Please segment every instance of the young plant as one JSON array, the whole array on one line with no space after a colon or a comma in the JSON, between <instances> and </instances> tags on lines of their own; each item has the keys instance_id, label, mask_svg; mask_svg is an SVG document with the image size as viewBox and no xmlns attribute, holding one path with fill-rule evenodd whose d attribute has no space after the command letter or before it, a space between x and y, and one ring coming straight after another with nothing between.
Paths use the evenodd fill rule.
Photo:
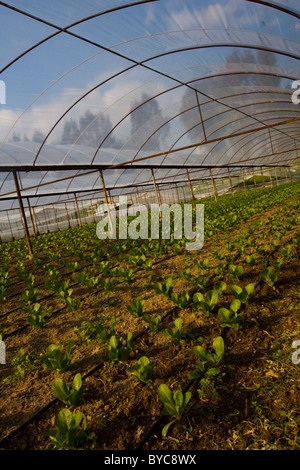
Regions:
<instances>
[{"instance_id":1,"label":"young plant","mask_svg":"<svg viewBox=\"0 0 300 470\"><path fill-rule=\"evenodd\" d=\"M200 276L196 278L195 281L198 289L203 291L206 290L207 287L209 283L210 278L208 277L202 277Z\"/></svg>"},{"instance_id":2,"label":"young plant","mask_svg":"<svg viewBox=\"0 0 300 470\"><path fill-rule=\"evenodd\" d=\"M94 433L86 433L87 423L86 415L79 411L74 414L66 408L59 411L59 413L57 418L56 427L46 433L54 444L54 448L61 450L74 450L82 447L87 440L94 438Z\"/></svg>"},{"instance_id":3,"label":"young plant","mask_svg":"<svg viewBox=\"0 0 300 470\"><path fill-rule=\"evenodd\" d=\"M181 318L177 318L174 322L175 327L174 330L170 327L169 327L162 332L166 337L177 345L183 343L185 340L185 335L182 331L182 320Z\"/></svg>"},{"instance_id":4,"label":"young plant","mask_svg":"<svg viewBox=\"0 0 300 470\"><path fill-rule=\"evenodd\" d=\"M170 298L173 291L172 282L172 277L168 277L165 282L159 282L155 284L155 290L157 294L160 294L165 296L166 297Z\"/></svg>"},{"instance_id":5,"label":"young plant","mask_svg":"<svg viewBox=\"0 0 300 470\"><path fill-rule=\"evenodd\" d=\"M141 300L139 298L133 299L132 304L127 306L127 310L128 310L133 318L137 318L142 316L145 302L145 300Z\"/></svg>"},{"instance_id":6,"label":"young plant","mask_svg":"<svg viewBox=\"0 0 300 470\"><path fill-rule=\"evenodd\" d=\"M243 271L244 271L242 266L237 266L233 264L230 264L228 267L228 271L231 276L236 280L240 280L239 279L243 273Z\"/></svg>"},{"instance_id":7,"label":"young plant","mask_svg":"<svg viewBox=\"0 0 300 470\"><path fill-rule=\"evenodd\" d=\"M230 303L229 310L225 308L220 308L218 311L218 316L221 322L221 326L224 327L234 328L234 329L238 330L240 326L241 314L238 314L238 311L241 305L241 301L239 299L235 299Z\"/></svg>"},{"instance_id":8,"label":"young plant","mask_svg":"<svg viewBox=\"0 0 300 470\"><path fill-rule=\"evenodd\" d=\"M166 437L168 431L170 426L175 422L181 419L184 410L187 406L191 398L191 392L187 392L183 393L180 387L173 393L166 384L161 384L158 389L158 395L164 406L163 414L169 416L173 419L166 425L164 427L162 431L162 436Z\"/></svg>"},{"instance_id":9,"label":"young plant","mask_svg":"<svg viewBox=\"0 0 300 470\"><path fill-rule=\"evenodd\" d=\"M138 364L128 368L128 372L132 373L136 378L147 385L151 383L152 382L151 377L153 369L154 368L156 364L155 363L151 363L147 357L143 356L138 360Z\"/></svg>"},{"instance_id":10,"label":"young plant","mask_svg":"<svg viewBox=\"0 0 300 470\"><path fill-rule=\"evenodd\" d=\"M49 370L55 370L60 372L64 372L68 370L70 366L71 362L71 357L70 353L71 353L72 346L70 343L66 348L65 355L59 348L57 344L51 344L47 349L45 354L42 356L43 362Z\"/></svg>"},{"instance_id":11,"label":"young plant","mask_svg":"<svg viewBox=\"0 0 300 470\"><path fill-rule=\"evenodd\" d=\"M224 341L222 337L218 336L213 342L212 349L209 351L201 346L196 346L193 348L193 352L200 361L197 365L196 371L189 376L190 380L202 377L204 373L204 369L207 364L210 367L214 368L219 365L223 358L224 354Z\"/></svg>"},{"instance_id":12,"label":"young plant","mask_svg":"<svg viewBox=\"0 0 300 470\"><path fill-rule=\"evenodd\" d=\"M198 270L198 271L202 271L202 272L206 273L209 267L209 258L208 260L207 258L202 261L197 259L194 262L194 264Z\"/></svg>"},{"instance_id":13,"label":"young plant","mask_svg":"<svg viewBox=\"0 0 300 470\"><path fill-rule=\"evenodd\" d=\"M267 267L261 274L261 278L268 286L273 287L275 283L278 279L278 276L276 272L275 273L272 267Z\"/></svg>"},{"instance_id":14,"label":"young plant","mask_svg":"<svg viewBox=\"0 0 300 470\"><path fill-rule=\"evenodd\" d=\"M39 303L36 303L32 308L28 307L28 310L26 310L29 314L27 318L28 323L33 327L40 329L42 329L45 324L49 321L51 317L51 313L47 308L43 308Z\"/></svg>"},{"instance_id":15,"label":"young plant","mask_svg":"<svg viewBox=\"0 0 300 470\"><path fill-rule=\"evenodd\" d=\"M122 338L117 338L115 335L111 337L107 346L108 352L108 360L112 362L113 362L117 361L122 363L126 362L127 359L129 355L132 351L133 350L132 337L132 333L128 333L127 335L127 339L126 343Z\"/></svg>"},{"instance_id":16,"label":"young plant","mask_svg":"<svg viewBox=\"0 0 300 470\"><path fill-rule=\"evenodd\" d=\"M74 378L70 388L61 378L56 378L52 384L52 389L55 396L61 401L68 406L75 408L78 404L83 394L84 389L81 378L81 373L77 373Z\"/></svg>"},{"instance_id":17,"label":"young plant","mask_svg":"<svg viewBox=\"0 0 300 470\"><path fill-rule=\"evenodd\" d=\"M73 289L70 288L66 290L64 289L60 290L58 294L61 301L65 303L66 306L69 311L73 311L77 310L80 302L80 299L75 300L73 299L72 298Z\"/></svg>"},{"instance_id":18,"label":"young plant","mask_svg":"<svg viewBox=\"0 0 300 470\"><path fill-rule=\"evenodd\" d=\"M240 300L243 303L247 304L249 300L249 297L253 294L255 289L255 285L252 283L249 284L244 287L246 288L242 288L236 285L231 285L230 288L235 298Z\"/></svg>"},{"instance_id":19,"label":"young plant","mask_svg":"<svg viewBox=\"0 0 300 470\"><path fill-rule=\"evenodd\" d=\"M172 292L170 297L173 302L177 307L181 309L185 309L188 305L189 299L189 295L187 291L184 291L184 292L180 294Z\"/></svg>"},{"instance_id":20,"label":"young plant","mask_svg":"<svg viewBox=\"0 0 300 470\"><path fill-rule=\"evenodd\" d=\"M97 340L101 342L108 342L113 335L115 335L114 323L110 331L105 327L101 321L89 322L83 321L79 327L74 327L74 332L79 334L81 338L89 343L94 340Z\"/></svg>"},{"instance_id":21,"label":"young plant","mask_svg":"<svg viewBox=\"0 0 300 470\"><path fill-rule=\"evenodd\" d=\"M161 320L161 316L159 315L152 319L150 316L150 315L145 314L144 316L143 314L143 320L147 323L148 323L150 329L153 333L157 333L159 331L160 327Z\"/></svg>"},{"instance_id":22,"label":"young plant","mask_svg":"<svg viewBox=\"0 0 300 470\"><path fill-rule=\"evenodd\" d=\"M219 294L217 290L213 289L213 290L208 291L206 295L206 298L204 298L203 294L198 292L193 295L193 303L196 308L204 313L204 315L209 316L212 311L215 307L218 301Z\"/></svg>"}]
</instances>

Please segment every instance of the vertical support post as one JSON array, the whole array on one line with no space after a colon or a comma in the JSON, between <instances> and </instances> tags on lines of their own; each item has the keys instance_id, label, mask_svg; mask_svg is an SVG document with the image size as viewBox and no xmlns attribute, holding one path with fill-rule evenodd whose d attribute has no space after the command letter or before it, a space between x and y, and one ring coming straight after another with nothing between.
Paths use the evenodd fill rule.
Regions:
<instances>
[{"instance_id":1,"label":"vertical support post","mask_svg":"<svg viewBox=\"0 0 300 470\"><path fill-rule=\"evenodd\" d=\"M265 187L265 182L264 177L263 170L261 167L261 174L263 185L264 189Z\"/></svg>"},{"instance_id":2,"label":"vertical support post","mask_svg":"<svg viewBox=\"0 0 300 470\"><path fill-rule=\"evenodd\" d=\"M37 235L39 233L38 222L37 216L36 216L35 212L35 208L33 207L31 207L32 212L36 228Z\"/></svg>"},{"instance_id":3,"label":"vertical support post","mask_svg":"<svg viewBox=\"0 0 300 470\"><path fill-rule=\"evenodd\" d=\"M189 185L190 192L191 194L192 202L194 210L195 210L195 198L193 188L191 183L188 169L186 169L187 176Z\"/></svg>"},{"instance_id":4,"label":"vertical support post","mask_svg":"<svg viewBox=\"0 0 300 470\"><path fill-rule=\"evenodd\" d=\"M277 172L277 167L275 167L275 176L277 185L279 185L279 182Z\"/></svg>"},{"instance_id":5,"label":"vertical support post","mask_svg":"<svg viewBox=\"0 0 300 470\"><path fill-rule=\"evenodd\" d=\"M271 170L269 170L269 174L271 183L271 187L273 187L273 179L271 174Z\"/></svg>"},{"instance_id":6,"label":"vertical support post","mask_svg":"<svg viewBox=\"0 0 300 470\"><path fill-rule=\"evenodd\" d=\"M32 213L31 208L30 201L28 197L25 199L27 199L27 203L29 211L31 222L32 227L34 235L35 236L37 235L35 226Z\"/></svg>"},{"instance_id":7,"label":"vertical support post","mask_svg":"<svg viewBox=\"0 0 300 470\"><path fill-rule=\"evenodd\" d=\"M229 167L226 169L228 169L228 173L230 184L232 194L233 198L235 197L234 194L233 186L230 172Z\"/></svg>"},{"instance_id":8,"label":"vertical support post","mask_svg":"<svg viewBox=\"0 0 300 470\"><path fill-rule=\"evenodd\" d=\"M108 215L110 228L111 232L113 231L113 227L111 218L111 214L109 208L109 204L107 194L107 192L103 176L103 174L102 170L99 170L101 180L104 196L105 201L107 208Z\"/></svg>"},{"instance_id":9,"label":"vertical support post","mask_svg":"<svg viewBox=\"0 0 300 470\"><path fill-rule=\"evenodd\" d=\"M245 181L244 170L242 167L242 172L243 182L245 194L247 195L246 182Z\"/></svg>"},{"instance_id":10,"label":"vertical support post","mask_svg":"<svg viewBox=\"0 0 300 470\"><path fill-rule=\"evenodd\" d=\"M210 174L213 188L214 194L214 196L216 203L218 202L217 195L218 197L217 192L215 182L213 177L211 169L210 170Z\"/></svg>"},{"instance_id":11,"label":"vertical support post","mask_svg":"<svg viewBox=\"0 0 300 470\"><path fill-rule=\"evenodd\" d=\"M255 188L256 192L257 190L256 177L254 167L253 170L253 180Z\"/></svg>"},{"instance_id":12,"label":"vertical support post","mask_svg":"<svg viewBox=\"0 0 300 470\"><path fill-rule=\"evenodd\" d=\"M16 189L19 203L21 216L24 229L29 252L29 259L32 259L33 255L33 253L31 241L29 232L26 218L22 199L18 180L16 171L13 171L13 175Z\"/></svg>"},{"instance_id":13,"label":"vertical support post","mask_svg":"<svg viewBox=\"0 0 300 470\"><path fill-rule=\"evenodd\" d=\"M68 222L69 229L71 227L70 223L70 219L67 207L67 205L65 202L64 206L65 204L65 209Z\"/></svg>"},{"instance_id":14,"label":"vertical support post","mask_svg":"<svg viewBox=\"0 0 300 470\"><path fill-rule=\"evenodd\" d=\"M79 225L82 226L82 224L80 216L79 208L77 199L76 194L75 192L74 195L75 205L76 207L77 217L79 220Z\"/></svg>"},{"instance_id":15,"label":"vertical support post","mask_svg":"<svg viewBox=\"0 0 300 470\"><path fill-rule=\"evenodd\" d=\"M152 179L153 181L155 193L156 199L156 204L157 202L158 206L160 206L160 202L158 190L155 179L153 169L151 168Z\"/></svg>"}]
</instances>

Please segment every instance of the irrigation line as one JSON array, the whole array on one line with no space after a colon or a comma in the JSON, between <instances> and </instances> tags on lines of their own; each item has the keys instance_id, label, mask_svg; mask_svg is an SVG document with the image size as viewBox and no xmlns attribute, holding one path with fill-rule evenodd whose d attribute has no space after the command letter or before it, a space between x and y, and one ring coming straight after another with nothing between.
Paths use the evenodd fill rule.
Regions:
<instances>
[{"instance_id":1,"label":"irrigation line","mask_svg":"<svg viewBox=\"0 0 300 470\"><path fill-rule=\"evenodd\" d=\"M4 445L16 435L24 429L31 423L39 418L42 414L48 410L58 402L57 397L49 402L43 407L41 408L23 423L12 431L0 441L0 448ZM161 415L158 419L149 429L134 450L140 450L153 434L163 423L167 416ZM81 377L83 381L103 367L106 361L105 359ZM270 257L283 246L287 243L294 239L292 238L282 244L277 246L268 256L264 267L268 266ZM147 327L134 335L132 339L134 341L150 330L150 327ZM175 306L167 312L162 318L163 320L179 309ZM193 384L196 379L191 379L182 390L184 394ZM221 330L220 336L224 337L229 329L227 326ZM199 289L197 287L193 287L188 291L190 296ZM169 257L158 261L152 264L157 264L176 255L172 255ZM210 282L217 274L213 274L209 279ZM261 278L257 281L256 286L257 286L262 282ZM239 257L241 253L236 253L235 260ZM60 311L66 308L64 306ZM141 271L139 269L134 272Z\"/></svg>"},{"instance_id":2,"label":"irrigation line","mask_svg":"<svg viewBox=\"0 0 300 470\"><path fill-rule=\"evenodd\" d=\"M134 449L136 451L141 450L145 444L152 436L157 429L159 429L166 419L166 418L171 416L161 415L154 423L144 435L138 444ZM294 237L292 237L281 245L277 245L272 252L270 252L266 259L265 264L265 270L268 266L270 261L271 256L272 256L281 248L288 243L292 241ZM189 390L189 389L194 383L197 379L196 378L190 380L181 391L184 393ZM229 327L223 327L221 331L219 336L223 336L223 340L229 330ZM256 289L264 280L260 277L258 281L254 284ZM211 346L211 352L213 349Z\"/></svg>"},{"instance_id":3,"label":"irrigation line","mask_svg":"<svg viewBox=\"0 0 300 470\"><path fill-rule=\"evenodd\" d=\"M3 341L4 340L9 337L14 335L22 331L30 326L30 324L27 324L7 334L2 336ZM174 254L172 254L160 260L153 262L152 265L156 265L168 260L176 256L178 256ZM67 304L52 313L51 318L67 308ZM100 288L92 292L93 296L105 290L104 288ZM89 293L80 298L80 302L81 302L90 296L90 291ZM114 285L118 286L124 282L129 282L126 280L121 280ZM141 267L134 271L133 270L133 274L135 274L143 269L143 265ZM71 288L76 285L80 284L80 282L78 282L68 287ZM42 299L51 297L55 295L55 293L53 293ZM117 264L110 269L112 269L120 265ZM18 309L14 310L12 311L17 311ZM3 314L2 316L6 315L7 314ZM13 312L9 312L7 313L11 313ZM101 273L100 271L99 276Z\"/></svg>"},{"instance_id":4,"label":"irrigation line","mask_svg":"<svg viewBox=\"0 0 300 470\"><path fill-rule=\"evenodd\" d=\"M58 402L57 397L46 404L45 406L41 408L29 418L0 441L0 448L16 435L24 429L31 423L37 419L45 412ZM105 365L107 359L102 361L84 375L82 377L83 382L87 377L92 375ZM145 328L134 335L133 335L132 339L133 343L135 341L149 331L150 331L150 326ZM180 309L176 306L174 306L162 317L162 321ZM198 287L194 287L189 290L189 296L191 297L194 293L198 291ZM177 255L173 255L158 261L152 264L158 264L166 260L170 259ZM166 416L162 416L154 425L155 429ZM217 275L215 274L209 277L209 283ZM236 256L237 259L239 257L240 253L239 252ZM28 324L20 329L27 328ZM63 307L59 311L63 310L67 307ZM136 272L140 271L139 268Z\"/></svg>"},{"instance_id":5,"label":"irrigation line","mask_svg":"<svg viewBox=\"0 0 300 470\"><path fill-rule=\"evenodd\" d=\"M58 402L57 397L49 402L43 407L41 408L23 423L12 431L0 441L0 448L30 424L39 418L43 413L47 411ZM155 423L151 426L135 449L133 450L140 450L143 446L150 438L158 428L160 428L167 416L161 415ZM103 367L106 361L103 360L84 375L82 377L83 381ZM276 247L268 256L265 265L267 268L271 255L273 254L281 247L293 239L292 237L291 239L281 245ZM151 328L147 327L141 331L134 335L132 339L133 341L142 336ZM196 379L191 379L182 390L184 394L193 384ZM179 309L175 306L166 313L162 318L162 320ZM224 337L229 329L227 326L221 330L220 336ZM196 287L189 290L189 295L198 290ZM257 281L256 286L262 282L261 278ZM210 281L215 277L215 273L210 277ZM239 255L239 252L236 256L236 259ZM162 260L156 263L156 264L162 261Z\"/></svg>"}]
</instances>

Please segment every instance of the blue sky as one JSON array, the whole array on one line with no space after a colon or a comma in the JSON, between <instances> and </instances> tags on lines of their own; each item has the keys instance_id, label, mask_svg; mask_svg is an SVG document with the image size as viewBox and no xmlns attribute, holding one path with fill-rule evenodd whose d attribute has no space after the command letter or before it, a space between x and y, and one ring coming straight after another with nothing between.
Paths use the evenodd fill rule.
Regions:
<instances>
[{"instance_id":1,"label":"blue sky","mask_svg":"<svg viewBox=\"0 0 300 470\"><path fill-rule=\"evenodd\" d=\"M256 42L254 35L234 33L234 29L261 32L270 46L277 47L276 35L293 42L299 42L300 28L296 19L241 0L162 0L154 3L133 8L114 14L108 14L75 27L73 31L107 47L114 45L117 52L139 60L148 58L154 53L182 46L198 45L214 39L213 31L218 28L227 28L231 30L229 41L236 39ZM0 77L6 83L7 95L6 105L0 105L0 139L16 120L20 118L14 131L30 136L36 127L45 132L63 111L88 89L101 81L131 65L130 62L105 52L100 52L96 47L64 34L59 35L28 54L7 70ZM0 6L0 63L2 67L19 54L54 31L51 27L44 25ZM109 108L111 113L127 112L134 98L142 94L142 84L153 78L153 74L139 68L135 68L97 91L78 107L77 115L85 108L99 106L100 111ZM95 0L83 2L79 0L16 0L9 3L19 8L23 8L60 26L65 26L81 18L112 6L127 4L126 0ZM179 56L171 55L147 64L165 71L203 64L204 69L209 64L222 64L230 50L211 49ZM297 61L280 59L282 67L297 73ZM161 35L166 31L180 31L175 34ZM158 78L154 83L159 91L161 85ZM122 94L129 97L120 101ZM19 116L30 106L22 118ZM200 32L201 28L206 28L207 32ZM132 41L143 36L141 41ZM34 101L42 93L41 97Z\"/></svg>"}]
</instances>

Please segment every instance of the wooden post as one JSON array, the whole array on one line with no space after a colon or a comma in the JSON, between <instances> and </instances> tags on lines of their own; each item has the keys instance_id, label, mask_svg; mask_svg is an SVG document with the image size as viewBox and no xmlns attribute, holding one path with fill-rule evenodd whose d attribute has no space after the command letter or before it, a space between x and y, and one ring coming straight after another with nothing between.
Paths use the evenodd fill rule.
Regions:
<instances>
[{"instance_id":1,"label":"wooden post","mask_svg":"<svg viewBox=\"0 0 300 470\"><path fill-rule=\"evenodd\" d=\"M67 216L68 223L69 229L71 227L70 222L69 213L68 212L67 205L65 202L64 206L65 205L66 216Z\"/></svg>"},{"instance_id":2,"label":"wooden post","mask_svg":"<svg viewBox=\"0 0 300 470\"><path fill-rule=\"evenodd\" d=\"M269 174L271 183L271 187L273 187L273 181L271 173L271 170L269 170Z\"/></svg>"},{"instance_id":3,"label":"wooden post","mask_svg":"<svg viewBox=\"0 0 300 470\"><path fill-rule=\"evenodd\" d=\"M213 177L211 169L210 170L210 174L213 188L214 194L215 199L216 203L218 202L217 195L218 197L216 187Z\"/></svg>"},{"instance_id":4,"label":"wooden post","mask_svg":"<svg viewBox=\"0 0 300 470\"><path fill-rule=\"evenodd\" d=\"M22 199L18 180L16 171L13 171L13 175L16 189L20 208L21 217L24 229L29 252L29 259L32 259L33 255L33 253L31 241L29 232L26 218Z\"/></svg>"},{"instance_id":5,"label":"wooden post","mask_svg":"<svg viewBox=\"0 0 300 470\"><path fill-rule=\"evenodd\" d=\"M256 179L255 174L254 167L253 170L253 179L256 192L257 190Z\"/></svg>"},{"instance_id":6,"label":"wooden post","mask_svg":"<svg viewBox=\"0 0 300 470\"><path fill-rule=\"evenodd\" d=\"M189 185L189 187L191 195L193 207L195 210L195 198L193 188L190 180L189 173L188 169L186 169L187 176Z\"/></svg>"},{"instance_id":7,"label":"wooden post","mask_svg":"<svg viewBox=\"0 0 300 470\"><path fill-rule=\"evenodd\" d=\"M82 226L82 224L80 216L79 208L77 199L76 194L75 192L74 194L74 198L76 207L77 217L79 220L79 225Z\"/></svg>"},{"instance_id":8,"label":"wooden post","mask_svg":"<svg viewBox=\"0 0 300 470\"><path fill-rule=\"evenodd\" d=\"M31 208L30 201L28 197L25 199L27 199L27 203L29 211L31 222L32 227L34 235L35 236L37 235L36 230L34 222L32 213Z\"/></svg>"},{"instance_id":9,"label":"wooden post","mask_svg":"<svg viewBox=\"0 0 300 470\"><path fill-rule=\"evenodd\" d=\"M262 168L261 169L261 173L263 185L264 189L265 187L265 183L264 176Z\"/></svg>"},{"instance_id":10,"label":"wooden post","mask_svg":"<svg viewBox=\"0 0 300 470\"><path fill-rule=\"evenodd\" d=\"M158 206L160 206L160 202L159 195L155 179L153 170L151 167L151 171L154 187L156 199L156 203L157 201Z\"/></svg>"},{"instance_id":11,"label":"wooden post","mask_svg":"<svg viewBox=\"0 0 300 470\"><path fill-rule=\"evenodd\" d=\"M247 196L247 192L245 179L243 167L242 169L242 173L244 188L245 193Z\"/></svg>"},{"instance_id":12,"label":"wooden post","mask_svg":"<svg viewBox=\"0 0 300 470\"><path fill-rule=\"evenodd\" d=\"M104 196L105 201L107 208L108 215L110 228L111 232L113 231L113 226L111 218L111 214L109 209L109 205L106 188L103 176L103 174L102 170L99 170L101 180Z\"/></svg>"},{"instance_id":13,"label":"wooden post","mask_svg":"<svg viewBox=\"0 0 300 470\"><path fill-rule=\"evenodd\" d=\"M232 194L233 198L235 197L234 194L233 186L230 172L229 167L226 169L228 169L228 173L230 184Z\"/></svg>"}]
</instances>

